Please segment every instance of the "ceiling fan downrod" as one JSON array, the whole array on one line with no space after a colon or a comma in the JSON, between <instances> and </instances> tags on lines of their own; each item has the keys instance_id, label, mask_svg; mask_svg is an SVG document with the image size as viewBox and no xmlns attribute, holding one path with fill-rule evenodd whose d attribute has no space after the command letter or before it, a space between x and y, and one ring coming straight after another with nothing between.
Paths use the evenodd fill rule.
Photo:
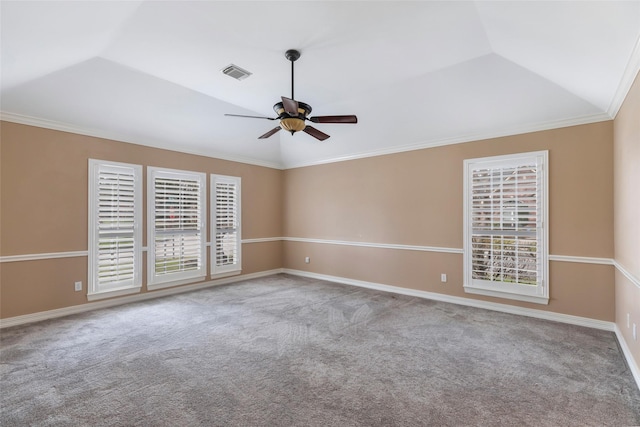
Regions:
<instances>
[{"instance_id":1,"label":"ceiling fan downrod","mask_svg":"<svg viewBox=\"0 0 640 427\"><path fill-rule=\"evenodd\" d=\"M289 60L291 61L291 99L295 101L294 92L294 62L300 57L300 53L299 51L294 49L290 49L285 52L285 57Z\"/></svg>"}]
</instances>

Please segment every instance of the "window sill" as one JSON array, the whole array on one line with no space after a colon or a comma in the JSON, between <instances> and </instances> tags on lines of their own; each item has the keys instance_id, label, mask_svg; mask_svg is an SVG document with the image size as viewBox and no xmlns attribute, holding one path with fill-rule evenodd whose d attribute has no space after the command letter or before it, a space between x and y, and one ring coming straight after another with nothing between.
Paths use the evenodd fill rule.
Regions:
<instances>
[{"instance_id":1,"label":"window sill","mask_svg":"<svg viewBox=\"0 0 640 427\"><path fill-rule=\"evenodd\" d=\"M238 275L240 275L242 271L241 269L237 270L212 274L211 274L210 278L213 280Z\"/></svg>"},{"instance_id":2,"label":"window sill","mask_svg":"<svg viewBox=\"0 0 640 427\"><path fill-rule=\"evenodd\" d=\"M500 298L509 299L539 304L548 305L549 301L549 297L531 295L527 295L505 292L494 290L483 289L474 287L466 286L465 284L464 289L466 293L481 295Z\"/></svg>"},{"instance_id":3,"label":"window sill","mask_svg":"<svg viewBox=\"0 0 640 427\"><path fill-rule=\"evenodd\" d=\"M87 301L93 301L110 298L133 294L140 292L141 287L138 287L119 289L108 291L93 293L87 293Z\"/></svg>"},{"instance_id":4,"label":"window sill","mask_svg":"<svg viewBox=\"0 0 640 427\"><path fill-rule=\"evenodd\" d=\"M204 281L206 278L206 276L201 276L185 279L173 281L157 283L147 283L147 290L151 291L166 288L183 285L188 284L193 284Z\"/></svg>"}]
</instances>

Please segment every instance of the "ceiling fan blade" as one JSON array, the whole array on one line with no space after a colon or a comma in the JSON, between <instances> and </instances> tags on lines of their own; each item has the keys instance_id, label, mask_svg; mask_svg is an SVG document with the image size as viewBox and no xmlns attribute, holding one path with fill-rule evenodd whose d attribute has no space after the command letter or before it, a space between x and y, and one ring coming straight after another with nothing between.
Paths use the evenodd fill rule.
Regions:
<instances>
[{"instance_id":1,"label":"ceiling fan blade","mask_svg":"<svg viewBox=\"0 0 640 427\"><path fill-rule=\"evenodd\" d=\"M292 99L287 98L285 97L281 97L283 104L283 105L285 112L291 116L296 117L298 116L298 102Z\"/></svg>"},{"instance_id":2,"label":"ceiling fan blade","mask_svg":"<svg viewBox=\"0 0 640 427\"><path fill-rule=\"evenodd\" d=\"M323 141L329 138L330 136L310 126L306 126L303 131L321 141Z\"/></svg>"},{"instance_id":3,"label":"ceiling fan blade","mask_svg":"<svg viewBox=\"0 0 640 427\"><path fill-rule=\"evenodd\" d=\"M234 114L223 114L226 116L235 117L250 118L254 118L272 120L276 120L276 118L265 117L261 116L240 115Z\"/></svg>"},{"instance_id":4,"label":"ceiling fan blade","mask_svg":"<svg viewBox=\"0 0 640 427\"><path fill-rule=\"evenodd\" d=\"M309 118L310 121L316 123L337 123L354 124L358 122L356 115L335 115L333 116L318 116Z\"/></svg>"},{"instance_id":5,"label":"ceiling fan blade","mask_svg":"<svg viewBox=\"0 0 640 427\"><path fill-rule=\"evenodd\" d=\"M282 129L281 128L280 126L277 127L271 130L259 137L257 138L260 139L264 139L268 138Z\"/></svg>"}]
</instances>

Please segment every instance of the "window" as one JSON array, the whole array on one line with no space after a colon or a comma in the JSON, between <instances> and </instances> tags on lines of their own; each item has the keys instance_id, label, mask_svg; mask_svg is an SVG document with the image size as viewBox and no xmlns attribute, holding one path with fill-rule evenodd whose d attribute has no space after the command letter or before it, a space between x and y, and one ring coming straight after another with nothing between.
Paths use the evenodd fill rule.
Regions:
<instances>
[{"instance_id":1,"label":"window","mask_svg":"<svg viewBox=\"0 0 640 427\"><path fill-rule=\"evenodd\" d=\"M218 175L211 175L212 205L212 226L211 234L212 248L211 252L212 260L212 276L239 274L241 270L241 178Z\"/></svg>"},{"instance_id":2,"label":"window","mask_svg":"<svg viewBox=\"0 0 640 427\"><path fill-rule=\"evenodd\" d=\"M548 303L549 291L547 273L548 269L547 192L547 167L548 151L466 160L464 161L464 213L465 217L464 232L464 286L466 292L546 304Z\"/></svg>"},{"instance_id":3,"label":"window","mask_svg":"<svg viewBox=\"0 0 640 427\"><path fill-rule=\"evenodd\" d=\"M205 217L206 207L206 174L148 167L148 289L154 289L186 283L204 279L206 275Z\"/></svg>"},{"instance_id":4,"label":"window","mask_svg":"<svg viewBox=\"0 0 640 427\"><path fill-rule=\"evenodd\" d=\"M88 264L88 300L127 294L139 291L141 284L141 244L142 240L141 227L142 210L141 205L141 166L89 159L89 214L88 247L89 251Z\"/></svg>"}]
</instances>

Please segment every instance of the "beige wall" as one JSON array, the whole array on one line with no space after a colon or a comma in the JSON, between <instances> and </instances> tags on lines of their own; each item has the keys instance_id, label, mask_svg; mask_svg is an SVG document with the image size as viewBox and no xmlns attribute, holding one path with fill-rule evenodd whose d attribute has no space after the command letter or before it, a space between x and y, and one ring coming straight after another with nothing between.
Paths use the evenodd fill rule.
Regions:
<instances>
[{"instance_id":1,"label":"beige wall","mask_svg":"<svg viewBox=\"0 0 640 427\"><path fill-rule=\"evenodd\" d=\"M640 74L628 94L614 122L614 165L615 259L635 280L630 279L620 272L616 272L616 323L633 355L637 365L640 365ZM627 312L632 322L638 326L638 340L633 340L631 328L627 328Z\"/></svg>"},{"instance_id":2,"label":"beige wall","mask_svg":"<svg viewBox=\"0 0 640 427\"><path fill-rule=\"evenodd\" d=\"M236 176L242 177L242 239L282 236L282 171L256 166L158 149L6 122L2 122L0 130L0 189L2 214L0 218L0 256L81 251L87 251L88 158ZM0 317L5 318L86 303L87 256L82 257L0 263ZM282 242L277 242L243 244L243 274L282 268ZM86 292L74 292L73 282L83 280ZM143 179L143 193L146 193L146 170Z\"/></svg>"},{"instance_id":3,"label":"beige wall","mask_svg":"<svg viewBox=\"0 0 640 427\"><path fill-rule=\"evenodd\" d=\"M462 160L477 157L548 149L550 166L550 254L555 255L610 258L614 257L613 225L613 122L593 124L283 171L10 123L1 123L1 197L2 207L0 247L1 256L87 250L87 158L91 158L239 176L243 177L243 239L280 236L462 249ZM465 294L462 287L462 254L343 246L291 241L243 244L243 273L260 272L281 267L539 309L609 321L615 320L614 267L605 265L552 261L550 265L550 302L548 306ZM87 257L0 263L1 316L5 318L86 303L84 292L73 292L73 281L82 280L86 285ZM440 273L449 274L447 283L440 283ZM311 256L311 264L304 264L304 256Z\"/></svg>"},{"instance_id":4,"label":"beige wall","mask_svg":"<svg viewBox=\"0 0 640 427\"><path fill-rule=\"evenodd\" d=\"M284 212L284 232L287 237L440 247L461 249L463 245L463 159L549 149L550 254L555 255L613 258L613 122L592 124L336 163L295 169L285 171ZM550 262L550 301L548 306L465 294L462 285L462 255L375 248L352 247L304 242L284 242L284 266L288 268L464 297L491 301L610 321L615 319L614 268L609 265L561 262ZM440 273L448 273L448 283L440 283ZM311 264L304 264L304 256L311 256Z\"/></svg>"}]
</instances>

